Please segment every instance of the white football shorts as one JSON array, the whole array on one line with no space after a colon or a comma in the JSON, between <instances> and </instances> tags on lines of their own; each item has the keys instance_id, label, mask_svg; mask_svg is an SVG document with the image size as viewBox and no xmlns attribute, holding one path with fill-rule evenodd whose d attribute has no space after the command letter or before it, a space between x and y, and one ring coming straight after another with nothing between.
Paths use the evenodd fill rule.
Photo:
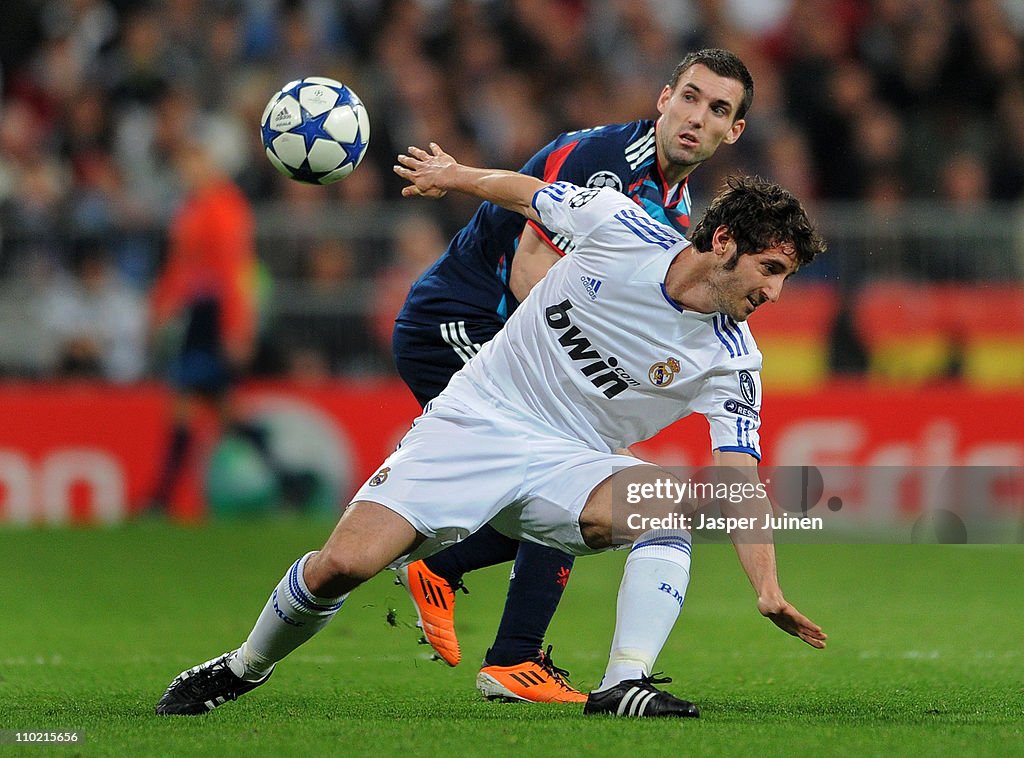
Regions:
<instances>
[{"instance_id":1,"label":"white football shorts","mask_svg":"<svg viewBox=\"0 0 1024 758\"><path fill-rule=\"evenodd\" d=\"M596 451L578 441L549 432L496 410L485 413L446 397L417 420L396 449L356 493L351 501L373 501L399 514L429 539L402 563L421 558L462 539L489 522L507 536L550 546L576 556L598 552L584 544L578 520L589 496L596 486L621 469L647 463L629 456Z\"/></svg>"}]
</instances>

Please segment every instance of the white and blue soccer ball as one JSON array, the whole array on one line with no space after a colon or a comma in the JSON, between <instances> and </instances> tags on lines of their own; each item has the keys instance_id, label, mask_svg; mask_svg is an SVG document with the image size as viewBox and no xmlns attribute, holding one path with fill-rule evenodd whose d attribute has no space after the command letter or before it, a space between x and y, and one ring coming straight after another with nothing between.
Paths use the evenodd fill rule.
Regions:
<instances>
[{"instance_id":1,"label":"white and blue soccer ball","mask_svg":"<svg viewBox=\"0 0 1024 758\"><path fill-rule=\"evenodd\" d=\"M359 97L348 87L333 79L322 77L308 77L287 84L269 100L261 120L261 136L268 158L278 171L290 179L311 184L329 184L345 178L358 166L365 154L369 141L370 127L366 109Z\"/></svg>"}]
</instances>

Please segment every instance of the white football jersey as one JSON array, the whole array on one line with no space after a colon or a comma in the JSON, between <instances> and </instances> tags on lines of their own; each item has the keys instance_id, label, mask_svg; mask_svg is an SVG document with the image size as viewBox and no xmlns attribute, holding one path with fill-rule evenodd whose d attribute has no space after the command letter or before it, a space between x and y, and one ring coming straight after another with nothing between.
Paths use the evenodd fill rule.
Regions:
<instances>
[{"instance_id":1,"label":"white football jersey","mask_svg":"<svg viewBox=\"0 0 1024 758\"><path fill-rule=\"evenodd\" d=\"M667 296L664 286L668 266L688 242L674 230L654 220L631 199L611 189L587 189L559 181L538 192L532 201L545 226L574 240L575 250L556 264L519 307L502 330L454 378L435 403L444 403L447 396L477 408L494 408L538 424L545 432L582 440L598 449L614 450L651 437L680 418L696 412L709 419L712 449L746 452L760 459L759 437L762 357L747 326L719 313L705 314L684 310Z\"/></svg>"}]
</instances>

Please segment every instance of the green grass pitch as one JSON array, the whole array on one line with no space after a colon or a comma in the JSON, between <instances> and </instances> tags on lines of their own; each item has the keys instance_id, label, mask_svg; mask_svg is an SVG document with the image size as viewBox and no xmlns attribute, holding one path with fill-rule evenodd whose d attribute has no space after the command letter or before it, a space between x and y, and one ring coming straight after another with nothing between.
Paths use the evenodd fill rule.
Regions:
<instances>
[{"instance_id":1,"label":"green grass pitch","mask_svg":"<svg viewBox=\"0 0 1024 758\"><path fill-rule=\"evenodd\" d=\"M202 718L156 717L152 706L178 671L236 646L246 634L274 584L298 555L323 543L331 524L276 520L195 528L145 524L110 530L0 531L0 585L4 604L0 630L0 729L85 730L81 746L0 746L0 753L88 755L299 755L522 756L691 754L1010 755L1024 746L1024 555L1022 546L782 546L779 569L789 598L830 632L829 649L818 652L783 634L756 613L754 599L729 545L697 545L687 605L657 665L676 680L665 688L702 706L702 719L682 722L583 718L577 706L510 705L481 701L474 688L475 666L493 636L504 595L507 568L489 569L469 577L470 596L459 595L458 626L465 662L454 670L428 659L429 647L415 645L414 615L400 588L384 575L357 591L327 629L284 662L266 686ZM571 670L576 684L586 690L601 677L614 620L614 600L624 554L580 558L549 635L556 663ZM398 611L395 626L387 622L390 609Z\"/></svg>"}]
</instances>

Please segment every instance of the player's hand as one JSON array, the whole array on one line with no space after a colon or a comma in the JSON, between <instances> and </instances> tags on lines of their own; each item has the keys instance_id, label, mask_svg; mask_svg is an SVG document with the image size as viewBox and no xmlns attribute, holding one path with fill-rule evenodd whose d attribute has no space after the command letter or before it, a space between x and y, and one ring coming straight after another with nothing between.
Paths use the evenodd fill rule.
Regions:
<instances>
[{"instance_id":1,"label":"player's hand","mask_svg":"<svg viewBox=\"0 0 1024 758\"><path fill-rule=\"evenodd\" d=\"M818 625L802 614L792 605L783 599L759 599L758 604L758 610L778 627L789 634L797 637L813 647L821 649L826 647L827 636Z\"/></svg>"},{"instance_id":2,"label":"player's hand","mask_svg":"<svg viewBox=\"0 0 1024 758\"><path fill-rule=\"evenodd\" d=\"M397 158L400 165L393 166L393 171L399 176L409 181L411 185L403 188L402 195L406 197L419 197L442 198L447 192L449 187L448 180L454 170L458 165L454 158L446 153L436 143L430 142L430 153L414 146L410 146L407 154L400 154Z\"/></svg>"}]
</instances>

